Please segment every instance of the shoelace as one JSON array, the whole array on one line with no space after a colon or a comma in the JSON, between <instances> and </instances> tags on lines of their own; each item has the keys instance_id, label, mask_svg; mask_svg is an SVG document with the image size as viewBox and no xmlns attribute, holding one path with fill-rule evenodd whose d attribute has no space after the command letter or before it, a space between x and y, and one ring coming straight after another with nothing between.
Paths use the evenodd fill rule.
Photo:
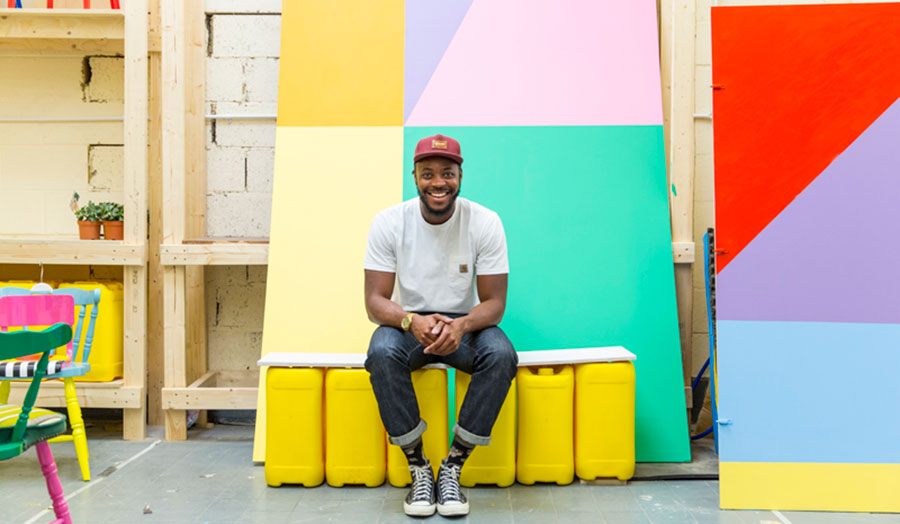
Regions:
<instances>
[{"instance_id":1,"label":"shoelace","mask_svg":"<svg viewBox=\"0 0 900 524\"><path fill-rule=\"evenodd\" d=\"M441 494L443 500L461 500L460 491L460 486L458 480L461 470L460 466L454 464L444 463L439 472L439 487Z\"/></svg>"},{"instance_id":2,"label":"shoelace","mask_svg":"<svg viewBox=\"0 0 900 524\"><path fill-rule=\"evenodd\" d=\"M413 500L422 500L431 501L432 497L433 481L433 473L430 466L426 465L421 467L409 466L409 469L412 475L413 491Z\"/></svg>"}]
</instances>

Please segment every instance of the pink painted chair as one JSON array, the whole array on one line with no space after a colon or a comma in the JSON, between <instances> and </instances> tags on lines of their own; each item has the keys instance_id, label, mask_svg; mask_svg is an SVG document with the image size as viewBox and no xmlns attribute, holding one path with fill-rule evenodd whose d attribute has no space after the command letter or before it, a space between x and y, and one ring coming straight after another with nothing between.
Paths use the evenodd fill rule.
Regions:
<instances>
[{"instance_id":1,"label":"pink painted chair","mask_svg":"<svg viewBox=\"0 0 900 524\"><path fill-rule=\"evenodd\" d=\"M12 359L41 352L41 358L36 362L32 380L21 406L0 403L0 460L8 460L21 454L31 446L35 446L41 467L52 502L56 518L52 524L71 524L71 519L57 472L57 468L47 440L66 431L66 416L48 410L33 407L43 378L47 370L50 354L56 349L72 340L72 329L68 324L58 323L42 331L30 331L0 332L0 359Z\"/></svg>"},{"instance_id":2,"label":"pink painted chair","mask_svg":"<svg viewBox=\"0 0 900 524\"><path fill-rule=\"evenodd\" d=\"M64 289L54 290L53 294L35 295L4 295L0 292L0 331L4 331L37 326L46 326L61 322L75 326L74 349L72 341L68 344L65 357L51 359L44 379L61 379L63 383L69 422L72 428L72 434L56 436L50 443L70 441L74 443L83 481L90 481L89 454L85 428L80 406L77 399L74 378L88 373L91 367L87 361L90 351L100 294L99 290ZM35 370L35 360L0 361L0 404L9 401L10 381L32 378ZM79 304L79 316L75 319L74 304ZM87 305L91 306L90 315L86 315ZM1 291L11 289L2 287Z\"/></svg>"}]
</instances>

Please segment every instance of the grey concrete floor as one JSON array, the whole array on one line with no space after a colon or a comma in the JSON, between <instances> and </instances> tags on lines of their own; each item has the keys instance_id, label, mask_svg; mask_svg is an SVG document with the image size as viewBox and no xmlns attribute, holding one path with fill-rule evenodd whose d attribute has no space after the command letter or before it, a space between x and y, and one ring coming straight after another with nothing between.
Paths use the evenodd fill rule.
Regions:
<instances>
[{"instance_id":1,"label":"grey concrete floor","mask_svg":"<svg viewBox=\"0 0 900 524\"><path fill-rule=\"evenodd\" d=\"M60 443L52 446L73 519L75 523L201 523L360 522L381 523L413 521L401 513L406 490L389 487L304 488L299 486L267 487L262 466L251 463L252 427L219 425L207 430L192 429L186 442L165 442L161 427L150 427L146 441L122 442L120 430L96 424L89 428L92 482L81 481L72 443ZM701 523L765 524L858 523L900 523L900 515L796 512L719 511L717 481L684 480L680 481L634 481L622 486L599 486L576 483L568 486L544 485L467 489L472 514L456 522L525 523ZM29 450L25 455L0 463L0 508L0 523L45 523L54 520L35 451ZM676 474L716 473L718 465L709 440L695 445L691 464L638 464L637 478ZM436 515L430 520L444 520Z\"/></svg>"}]
</instances>

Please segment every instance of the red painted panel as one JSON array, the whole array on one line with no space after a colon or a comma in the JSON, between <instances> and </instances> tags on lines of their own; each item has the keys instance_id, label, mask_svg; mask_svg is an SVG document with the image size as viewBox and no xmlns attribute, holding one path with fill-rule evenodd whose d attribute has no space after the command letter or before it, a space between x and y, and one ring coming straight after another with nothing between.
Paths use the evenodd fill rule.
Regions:
<instances>
[{"instance_id":1,"label":"red painted panel","mask_svg":"<svg viewBox=\"0 0 900 524\"><path fill-rule=\"evenodd\" d=\"M728 251L718 257L719 272L847 147L900 96L900 68L884 66L900 62L900 3L888 4L719 7L712 8L712 46L717 248Z\"/></svg>"}]
</instances>

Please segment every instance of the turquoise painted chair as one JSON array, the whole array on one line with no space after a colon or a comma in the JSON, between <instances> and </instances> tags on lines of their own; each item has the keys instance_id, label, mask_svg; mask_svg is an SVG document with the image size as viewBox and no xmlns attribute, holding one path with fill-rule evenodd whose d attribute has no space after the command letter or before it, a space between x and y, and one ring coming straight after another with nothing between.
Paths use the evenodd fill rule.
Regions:
<instances>
[{"instance_id":1,"label":"turquoise painted chair","mask_svg":"<svg viewBox=\"0 0 900 524\"><path fill-rule=\"evenodd\" d=\"M13 359L37 353L42 355L36 363L32 379L21 406L0 403L0 461L10 459L20 455L30 447L35 446L56 517L52 524L71 524L71 519L54 459L47 440L66 431L66 416L48 410L33 407L42 381L48 368L49 358L54 349L68 343L72 338L72 329L68 324L58 323L42 331L0 332L0 359Z\"/></svg>"},{"instance_id":2,"label":"turquoise painted chair","mask_svg":"<svg viewBox=\"0 0 900 524\"><path fill-rule=\"evenodd\" d=\"M52 295L0 295L0 331L12 327L47 325L60 321L75 325L73 345L67 352L66 360L51 360L45 379L63 379L67 411L72 431L71 435L61 435L51 439L50 443L69 442L74 443L83 481L90 481L89 454L85 427L73 377L83 376L90 371L89 359L101 293L100 289L86 290L73 288L52 290ZM0 402L7 402L10 390L9 381L31 377L27 361L0 363ZM47 312L70 300L74 306L78 306L78 317L71 311L63 312L56 316L41 318L36 317L38 311Z\"/></svg>"}]
</instances>

